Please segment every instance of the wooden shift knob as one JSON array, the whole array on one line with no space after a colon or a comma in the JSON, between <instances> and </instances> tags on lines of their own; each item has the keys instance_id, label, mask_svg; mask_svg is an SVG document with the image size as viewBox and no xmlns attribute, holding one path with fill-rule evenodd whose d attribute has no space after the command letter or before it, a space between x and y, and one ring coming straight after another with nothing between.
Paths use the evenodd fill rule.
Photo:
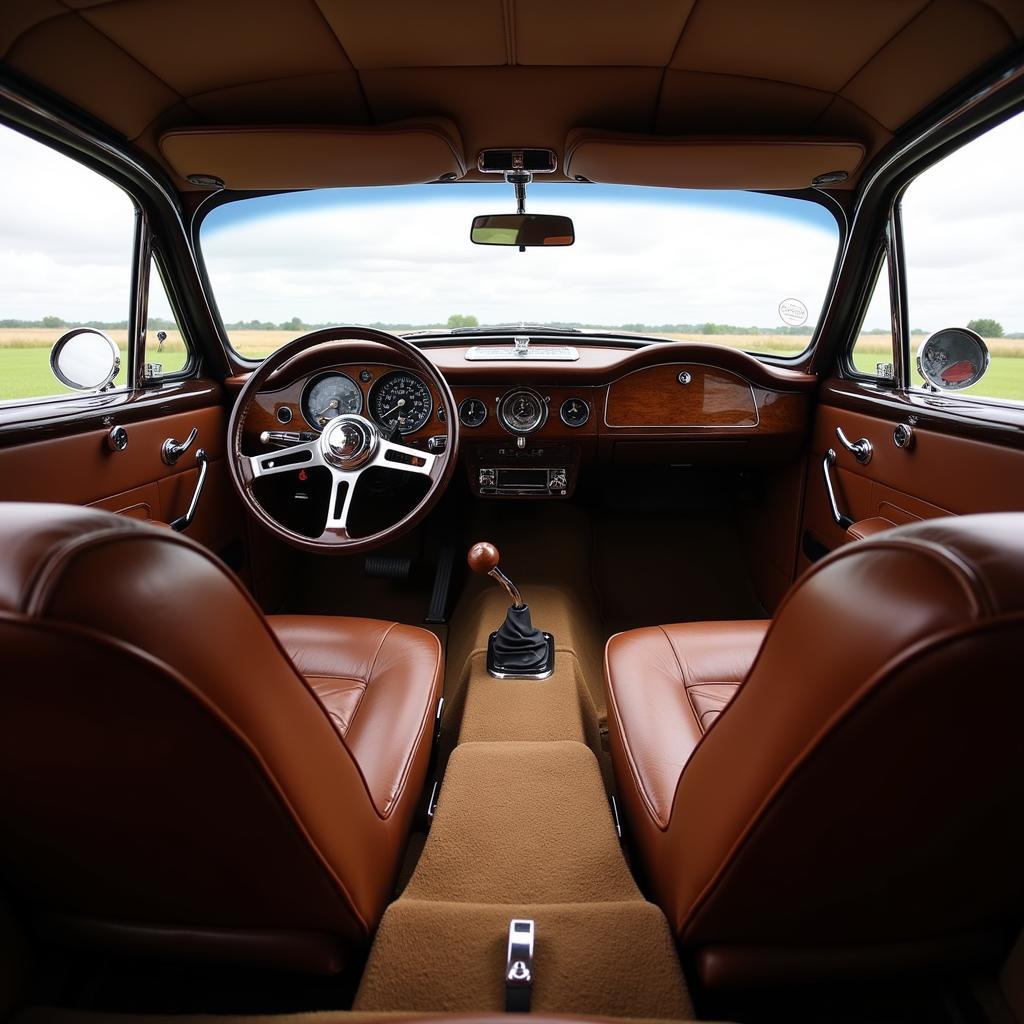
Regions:
<instances>
[{"instance_id":1,"label":"wooden shift knob","mask_svg":"<svg viewBox=\"0 0 1024 1024\"><path fill-rule=\"evenodd\" d=\"M467 563L474 572L484 574L488 573L499 564L500 554L496 546L488 542L476 542L469 550L467 556Z\"/></svg>"}]
</instances>

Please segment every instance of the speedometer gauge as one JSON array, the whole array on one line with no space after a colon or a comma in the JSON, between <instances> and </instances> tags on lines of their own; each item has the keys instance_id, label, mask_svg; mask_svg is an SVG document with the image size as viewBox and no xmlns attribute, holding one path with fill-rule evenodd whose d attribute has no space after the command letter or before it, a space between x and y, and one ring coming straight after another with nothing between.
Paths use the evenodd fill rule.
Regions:
<instances>
[{"instance_id":1,"label":"speedometer gauge","mask_svg":"<svg viewBox=\"0 0 1024 1024\"><path fill-rule=\"evenodd\" d=\"M362 407L362 393L358 386L346 375L337 373L330 373L319 376L312 381L303 394L301 405L303 414L310 426L320 430L332 419L341 414L358 414Z\"/></svg>"},{"instance_id":2,"label":"speedometer gauge","mask_svg":"<svg viewBox=\"0 0 1024 1024\"><path fill-rule=\"evenodd\" d=\"M426 384L414 374L400 371L390 373L379 379L370 392L370 410L378 425L388 433L397 429L400 434L406 435L421 429L428 421L433 410L433 404L430 392Z\"/></svg>"}]
</instances>

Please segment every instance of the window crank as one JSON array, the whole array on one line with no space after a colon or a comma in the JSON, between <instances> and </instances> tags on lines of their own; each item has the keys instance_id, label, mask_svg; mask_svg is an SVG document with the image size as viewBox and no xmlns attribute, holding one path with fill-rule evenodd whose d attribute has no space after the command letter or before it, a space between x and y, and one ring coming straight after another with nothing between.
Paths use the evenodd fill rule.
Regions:
<instances>
[{"instance_id":1,"label":"window crank","mask_svg":"<svg viewBox=\"0 0 1024 1024\"><path fill-rule=\"evenodd\" d=\"M841 427L836 426L836 435L840 444L844 449L853 454L858 463L865 465L870 462L873 454L873 446L867 438L863 437L855 441L850 441Z\"/></svg>"},{"instance_id":2,"label":"window crank","mask_svg":"<svg viewBox=\"0 0 1024 1024\"><path fill-rule=\"evenodd\" d=\"M190 447L195 440L198 434L198 429L194 426L184 442L179 442L173 438L167 438L163 443L161 449L161 457L165 464L172 466L176 464L179 459Z\"/></svg>"}]
</instances>

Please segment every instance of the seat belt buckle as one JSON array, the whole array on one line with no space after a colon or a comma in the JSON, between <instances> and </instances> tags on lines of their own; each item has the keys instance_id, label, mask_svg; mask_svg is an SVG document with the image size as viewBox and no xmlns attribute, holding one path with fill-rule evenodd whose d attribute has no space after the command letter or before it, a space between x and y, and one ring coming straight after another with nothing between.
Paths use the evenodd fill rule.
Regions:
<instances>
[{"instance_id":1,"label":"seat belt buckle","mask_svg":"<svg viewBox=\"0 0 1024 1024\"><path fill-rule=\"evenodd\" d=\"M505 973L506 997L506 1012L529 1012L532 992L535 925L534 920L524 919L511 919L509 926L507 957Z\"/></svg>"}]
</instances>

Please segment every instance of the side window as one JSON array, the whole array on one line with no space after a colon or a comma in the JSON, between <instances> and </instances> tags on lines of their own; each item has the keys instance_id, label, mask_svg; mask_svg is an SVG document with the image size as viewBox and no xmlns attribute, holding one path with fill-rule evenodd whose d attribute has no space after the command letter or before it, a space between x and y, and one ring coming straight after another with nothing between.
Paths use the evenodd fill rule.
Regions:
<instances>
[{"instance_id":1,"label":"side window","mask_svg":"<svg viewBox=\"0 0 1024 1024\"><path fill-rule=\"evenodd\" d=\"M902 203L907 301L911 331L910 344L911 387L922 387L924 382L917 370L917 353L924 340L942 328L969 328L984 338L991 355L990 367L981 381L955 394L1024 402L1024 219L1024 191L1021 187L1020 169L1024 156L1024 114L1019 114L964 146L924 172L907 187Z\"/></svg>"},{"instance_id":2,"label":"side window","mask_svg":"<svg viewBox=\"0 0 1024 1024\"><path fill-rule=\"evenodd\" d=\"M48 357L56 341L75 327L95 327L111 338L120 351L120 366L111 386L124 387L128 380L127 332L132 286L131 274L135 227L135 206L127 194L107 179L58 152L0 124L0 400L9 401L67 394L72 391L51 374Z\"/></svg>"},{"instance_id":3,"label":"side window","mask_svg":"<svg viewBox=\"0 0 1024 1024\"><path fill-rule=\"evenodd\" d=\"M869 303L851 351L851 359L854 367L858 372L883 379L891 379L894 356L894 340L892 330L891 309L887 260L883 257Z\"/></svg>"},{"instance_id":4,"label":"side window","mask_svg":"<svg viewBox=\"0 0 1024 1024\"><path fill-rule=\"evenodd\" d=\"M156 260L152 258L150 267L145 346L145 360L156 376L169 376L180 372L188 365L190 353L186 339L181 331L171 304Z\"/></svg>"}]
</instances>

